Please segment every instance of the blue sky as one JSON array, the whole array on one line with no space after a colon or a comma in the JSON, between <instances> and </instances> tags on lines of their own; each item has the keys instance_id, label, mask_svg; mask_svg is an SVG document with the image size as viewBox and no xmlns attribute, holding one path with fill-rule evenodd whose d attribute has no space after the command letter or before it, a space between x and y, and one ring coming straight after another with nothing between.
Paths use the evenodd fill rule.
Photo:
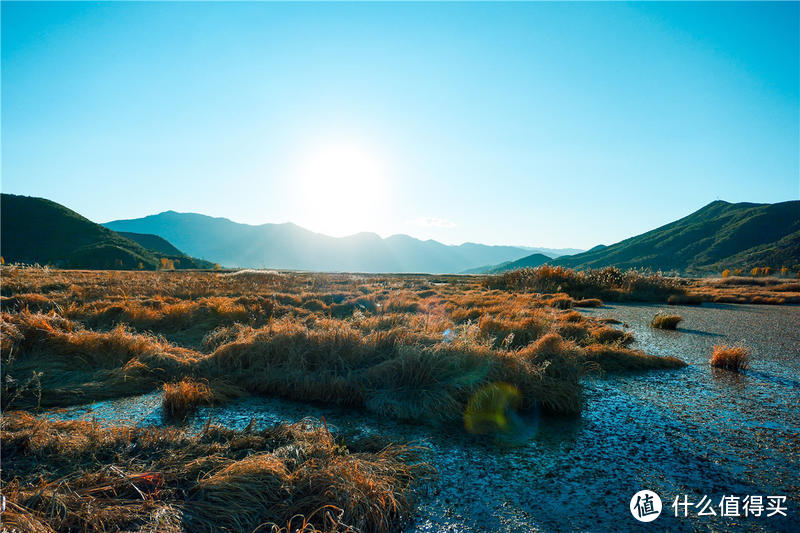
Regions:
<instances>
[{"instance_id":1,"label":"blue sky","mask_svg":"<svg viewBox=\"0 0 800 533\"><path fill-rule=\"evenodd\" d=\"M291 221L320 232L339 235L355 232L402 233L444 241L587 248L599 243L609 244L679 218L714 200L776 202L800 198L799 3L638 3L352 3L2 3L2 191L53 199L98 222L142 216L170 209L203 213L252 224Z\"/></svg>"}]
</instances>

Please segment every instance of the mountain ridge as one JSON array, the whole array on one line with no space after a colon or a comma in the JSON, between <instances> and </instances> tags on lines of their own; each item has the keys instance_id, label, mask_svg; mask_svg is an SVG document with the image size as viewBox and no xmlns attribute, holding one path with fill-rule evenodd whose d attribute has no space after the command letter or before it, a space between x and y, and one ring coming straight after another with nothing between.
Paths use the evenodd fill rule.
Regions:
<instances>
[{"instance_id":1,"label":"mountain ridge","mask_svg":"<svg viewBox=\"0 0 800 533\"><path fill-rule=\"evenodd\" d=\"M193 258L181 253L175 254L164 253L144 247L140 243L93 222L65 206L44 198L1 193L0 198L0 247L4 260L10 262L49 264L67 268L108 269L147 269L152 270L162 267L161 260L166 259L177 268L211 268L214 264ZM155 236L140 236L149 239Z\"/></svg>"},{"instance_id":2,"label":"mountain ridge","mask_svg":"<svg viewBox=\"0 0 800 533\"><path fill-rule=\"evenodd\" d=\"M614 266L622 269L643 268L693 274L716 272L726 269L761 267L780 268L784 266L797 270L800 266L800 201L795 200L771 204L746 202L734 203L717 200L680 219L608 246L598 245L585 252L553 259L548 264L580 269Z\"/></svg>"},{"instance_id":3,"label":"mountain ridge","mask_svg":"<svg viewBox=\"0 0 800 533\"><path fill-rule=\"evenodd\" d=\"M452 273L491 263L515 260L531 253L528 248L470 243L447 245L431 239L423 240L403 234L396 234L383 238L373 232L363 232L341 237L333 237L314 232L290 222L254 225L235 222L225 217L213 217L196 213L183 213L170 210L136 219L110 221L104 224L109 229L159 235L191 255L203 257L228 267L261 268L331 271Z\"/></svg>"},{"instance_id":4,"label":"mountain ridge","mask_svg":"<svg viewBox=\"0 0 800 533\"><path fill-rule=\"evenodd\" d=\"M489 265L463 271L462 274L494 274L522 268L533 268L549 262L555 259L544 254L535 253L515 261L510 261L502 263L498 265Z\"/></svg>"}]
</instances>

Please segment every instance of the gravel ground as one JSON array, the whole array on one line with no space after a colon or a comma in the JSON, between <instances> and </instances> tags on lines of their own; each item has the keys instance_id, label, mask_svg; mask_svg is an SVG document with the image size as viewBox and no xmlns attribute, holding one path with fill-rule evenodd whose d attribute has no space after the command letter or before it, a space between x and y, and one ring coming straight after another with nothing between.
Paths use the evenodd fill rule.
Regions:
<instances>
[{"instance_id":1,"label":"gravel ground","mask_svg":"<svg viewBox=\"0 0 800 533\"><path fill-rule=\"evenodd\" d=\"M800 507L800 306L715 305L672 307L652 305L615 305L586 311L589 315L618 318L638 338L635 346L657 355L676 355L691 364L683 370L594 377L586 382L586 408L581 418L560 420L528 415L520 418L518 434L512 440L470 436L462 429L403 424L352 411L263 398L248 398L214 410L202 409L189 423L198 428L211 416L215 422L238 428L245 427L254 417L261 425L324 416L330 428L368 434L377 433L397 441L418 441L430 447L430 459L439 471L438 481L423 491L412 531L638 531L645 527L655 530L684 531L798 531ZM743 517L697 516L698 509L689 507L689 517L675 517L672 502L679 494L696 503L705 495L712 499L718 516L721 496L772 495L788 496L786 517ZM58 411L54 417L127 420L144 425L162 424L159 393ZM745 343L753 351L752 369L743 375L711 370L707 362L714 344ZM642 488L656 491L663 501L663 512L650 527L636 521L628 510L631 497ZM658 310L676 312L685 318L677 332L654 330L647 325Z\"/></svg>"}]
</instances>

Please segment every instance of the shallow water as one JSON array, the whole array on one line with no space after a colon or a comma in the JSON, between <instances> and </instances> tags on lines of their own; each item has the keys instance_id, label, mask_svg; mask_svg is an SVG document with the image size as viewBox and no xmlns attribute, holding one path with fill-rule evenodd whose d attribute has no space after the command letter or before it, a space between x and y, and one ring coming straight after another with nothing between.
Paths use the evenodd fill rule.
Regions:
<instances>
[{"instance_id":1,"label":"shallow water","mask_svg":"<svg viewBox=\"0 0 800 533\"><path fill-rule=\"evenodd\" d=\"M643 488L660 494L664 511L649 528L659 530L797 531L800 492L800 306L710 305L695 307L617 304L587 311L588 315L618 318L637 336L636 346L656 355L674 355L690 363L682 370L593 377L586 382L586 409L581 417L570 420L524 417L528 438L518 443L468 435L461 429L404 424L353 411L266 398L249 398L215 409L201 409L188 423L198 429L211 417L215 423L243 429L253 417L261 425L322 416L333 429L381 434L396 441L418 441L430 447L430 459L440 472L437 481L420 496L420 505L411 531L634 531L643 528L629 513L630 497ZM671 504L678 494L696 503L705 495L711 498L719 516L719 500L725 495L775 495L787 496L788 518L697 516L698 509L690 508L688 517L675 517ZM60 418L126 419L143 426L162 424L159 393L133 398L102 402L51 414ZM714 344L741 342L752 349L751 370L741 375L711 369L707 362ZM647 324L658 309L676 312L685 317L677 332L653 330Z\"/></svg>"}]
</instances>

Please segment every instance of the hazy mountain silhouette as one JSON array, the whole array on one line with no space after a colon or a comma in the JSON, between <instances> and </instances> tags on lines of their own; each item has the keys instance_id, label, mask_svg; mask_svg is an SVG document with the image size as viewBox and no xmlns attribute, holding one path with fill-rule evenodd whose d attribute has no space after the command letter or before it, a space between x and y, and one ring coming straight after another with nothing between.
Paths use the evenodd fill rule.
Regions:
<instances>
[{"instance_id":1,"label":"hazy mountain silhouette","mask_svg":"<svg viewBox=\"0 0 800 533\"><path fill-rule=\"evenodd\" d=\"M189 257L165 242L159 245L163 248L170 247L173 251L166 253L160 250L152 250L101 225L94 223L68 208L47 199L6 194L0 196L0 219L2 223L0 234L0 252L6 262L35 263L70 268L101 269L156 269L163 257L175 262L176 268L212 268L211 263ZM143 236L151 240L160 238L153 236Z\"/></svg>"},{"instance_id":2,"label":"hazy mountain silhouette","mask_svg":"<svg viewBox=\"0 0 800 533\"><path fill-rule=\"evenodd\" d=\"M531 249L509 246L492 246L470 243L455 246L445 245L433 240L424 241L405 235L395 235L384 239L373 233L359 233L348 237L336 238L316 233L291 223L254 225L240 224L225 218L215 218L199 214L168 211L138 219L113 221L105 224L109 229L159 235L187 253L231 267L272 268L326 271L454 273L482 265L513 260L531 254ZM558 250L548 250L557 256Z\"/></svg>"}]
</instances>

